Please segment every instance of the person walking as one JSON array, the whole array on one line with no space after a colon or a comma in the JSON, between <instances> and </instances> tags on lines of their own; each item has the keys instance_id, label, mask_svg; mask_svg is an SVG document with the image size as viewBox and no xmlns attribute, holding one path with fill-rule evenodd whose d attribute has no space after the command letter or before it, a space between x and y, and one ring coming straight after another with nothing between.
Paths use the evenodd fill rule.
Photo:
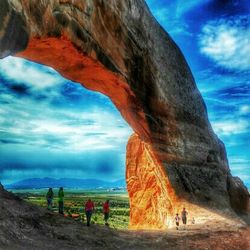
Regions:
<instances>
[{"instance_id":1,"label":"person walking","mask_svg":"<svg viewBox=\"0 0 250 250\"><path fill-rule=\"evenodd\" d=\"M177 231L179 228L179 223L181 219L179 216L178 212L175 217L176 229Z\"/></svg>"},{"instance_id":2,"label":"person walking","mask_svg":"<svg viewBox=\"0 0 250 250\"><path fill-rule=\"evenodd\" d=\"M110 209L109 200L105 200L107 201L103 204L103 210L105 225L108 226L109 226L108 222Z\"/></svg>"},{"instance_id":3,"label":"person walking","mask_svg":"<svg viewBox=\"0 0 250 250\"><path fill-rule=\"evenodd\" d=\"M53 200L54 194L52 188L49 188L49 189L46 195L47 203L47 209L50 210L52 209Z\"/></svg>"},{"instance_id":4,"label":"person walking","mask_svg":"<svg viewBox=\"0 0 250 250\"><path fill-rule=\"evenodd\" d=\"M90 226L91 218L92 214L94 211L94 202L90 200L92 199L87 199L89 200L85 203L85 210L87 222L87 226Z\"/></svg>"},{"instance_id":5,"label":"person walking","mask_svg":"<svg viewBox=\"0 0 250 250\"><path fill-rule=\"evenodd\" d=\"M187 222L187 217L188 213L185 208L186 207L184 207L181 214L183 225L184 223L184 229L185 229Z\"/></svg>"},{"instance_id":6,"label":"person walking","mask_svg":"<svg viewBox=\"0 0 250 250\"><path fill-rule=\"evenodd\" d=\"M63 187L60 187L58 194L58 199L59 209L59 213L63 215L64 213L64 194Z\"/></svg>"}]
</instances>

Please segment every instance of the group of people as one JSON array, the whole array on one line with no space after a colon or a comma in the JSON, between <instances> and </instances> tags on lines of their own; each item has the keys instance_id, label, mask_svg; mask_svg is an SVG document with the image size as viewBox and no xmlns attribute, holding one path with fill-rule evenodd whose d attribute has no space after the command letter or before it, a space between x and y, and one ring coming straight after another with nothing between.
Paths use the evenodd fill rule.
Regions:
<instances>
[{"instance_id":1,"label":"group of people","mask_svg":"<svg viewBox=\"0 0 250 250\"><path fill-rule=\"evenodd\" d=\"M184 207L181 213L181 218L178 213L177 213L175 217L176 228L178 231L180 224L181 219L184 226L184 229L186 229L187 219L188 212L186 211L185 207ZM195 224L195 220L193 217L192 222L192 224Z\"/></svg>"},{"instance_id":2,"label":"group of people","mask_svg":"<svg viewBox=\"0 0 250 250\"><path fill-rule=\"evenodd\" d=\"M94 202L90 199L88 199L88 200L85 204L85 210L87 222L87 226L90 226L91 218L92 215L95 210ZM109 225L108 223L110 208L109 200L106 200L103 204L103 210L105 225Z\"/></svg>"},{"instance_id":3,"label":"group of people","mask_svg":"<svg viewBox=\"0 0 250 250\"><path fill-rule=\"evenodd\" d=\"M92 214L95 212L95 207L94 202L90 199L89 198L85 204L85 211L87 223L87 226L90 226ZM184 230L185 229L187 222L187 217L188 213L184 207L181 213L181 218L178 213L177 213L175 217L176 228L178 231L180 224L181 219L184 226ZM58 202L59 212L60 214L64 214L64 194L63 187L60 187L58 193ZM103 210L105 225L109 226L108 222L110 210L110 207L109 200L106 200L103 204ZM49 188L49 189L46 195L48 209L50 210L52 209L54 194L52 188ZM195 222L193 217L192 222L193 225Z\"/></svg>"},{"instance_id":4,"label":"group of people","mask_svg":"<svg viewBox=\"0 0 250 250\"><path fill-rule=\"evenodd\" d=\"M95 206L93 201L90 199L89 198L85 204L85 211L87 223L87 226L90 226L92 214L93 214L95 210ZM64 194L63 187L60 187L58 193L58 209L60 214L64 214ZM109 200L106 200L103 204L103 210L105 225L109 225L108 223L110 208ZM54 194L52 188L49 188L49 189L46 195L47 203L47 207L50 211L52 209Z\"/></svg>"},{"instance_id":5,"label":"group of people","mask_svg":"<svg viewBox=\"0 0 250 250\"><path fill-rule=\"evenodd\" d=\"M58 193L58 206L59 212L60 214L64 214L64 192L63 187L60 187ZM52 189L53 188L49 188L49 189L46 195L47 202L47 206L48 210L51 210L53 205L54 193Z\"/></svg>"}]
</instances>

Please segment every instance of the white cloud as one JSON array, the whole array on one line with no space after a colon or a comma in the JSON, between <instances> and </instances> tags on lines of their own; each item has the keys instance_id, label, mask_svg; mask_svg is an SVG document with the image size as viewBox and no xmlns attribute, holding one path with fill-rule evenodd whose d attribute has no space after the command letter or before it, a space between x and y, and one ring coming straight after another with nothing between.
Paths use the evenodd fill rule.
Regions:
<instances>
[{"instance_id":1,"label":"white cloud","mask_svg":"<svg viewBox=\"0 0 250 250\"><path fill-rule=\"evenodd\" d=\"M185 1L181 0L173 1L168 1L168 3L161 3L161 1L157 0L146 0L146 1L150 8L153 13L159 21L169 21L172 19L177 19L181 18L184 14L190 11L194 8L207 3L211 1L212 0L191 0ZM166 6L168 7L163 7Z\"/></svg>"},{"instance_id":2,"label":"white cloud","mask_svg":"<svg viewBox=\"0 0 250 250\"><path fill-rule=\"evenodd\" d=\"M250 105L242 105L239 109L240 114L249 114L250 112Z\"/></svg>"},{"instance_id":3,"label":"white cloud","mask_svg":"<svg viewBox=\"0 0 250 250\"><path fill-rule=\"evenodd\" d=\"M244 166L248 166L249 169L250 167L250 160L246 158L242 158L234 156L235 157L231 157L230 162L232 164L237 164L241 165L243 164ZM239 168L241 167L243 166L239 166Z\"/></svg>"},{"instance_id":4,"label":"white cloud","mask_svg":"<svg viewBox=\"0 0 250 250\"><path fill-rule=\"evenodd\" d=\"M110 112L97 105L92 109L80 111L76 110L59 109L50 107L47 103L40 103L30 99L19 99L10 97L11 105L5 105L0 107L0 133L2 133L2 139L12 139L19 143L30 145L37 147L44 147L52 149L50 150L73 152L81 152L93 150L113 149L117 150L121 150L126 144L130 135L132 134L132 130L120 116L118 112Z\"/></svg>"},{"instance_id":5,"label":"white cloud","mask_svg":"<svg viewBox=\"0 0 250 250\"><path fill-rule=\"evenodd\" d=\"M52 69L48 67L33 63L29 61L19 58L9 56L9 57L0 60L0 75L9 80L10 82L13 81L20 83L20 82L24 82L27 86L38 89L42 89L50 87L54 87L62 81L62 77L58 74Z\"/></svg>"},{"instance_id":6,"label":"white cloud","mask_svg":"<svg viewBox=\"0 0 250 250\"><path fill-rule=\"evenodd\" d=\"M249 189L250 179L250 161L247 157L247 155L243 156L239 154L236 157L236 155L229 158L230 167L233 175L235 176L239 176L248 187Z\"/></svg>"},{"instance_id":7,"label":"white cloud","mask_svg":"<svg viewBox=\"0 0 250 250\"><path fill-rule=\"evenodd\" d=\"M8 57L0 61L0 150L1 154L0 165L0 171L1 181L10 182L25 178L50 176L56 178L60 177L85 178L96 178L112 180L114 178L124 178L126 145L129 137L132 133L132 129L126 123L109 98L101 94L85 90L81 86L64 79L55 71L50 68L21 59L13 57ZM17 91L16 86L24 86L24 91Z\"/></svg>"},{"instance_id":8,"label":"white cloud","mask_svg":"<svg viewBox=\"0 0 250 250\"><path fill-rule=\"evenodd\" d=\"M182 9L182 7L183 3L180 3L170 2L167 7L159 6L158 2L154 0L147 0L147 2L153 14L158 21L166 30L171 36L180 35L192 36L192 33L188 32L189 28L187 24L182 20L181 19L183 14L187 11L191 9L191 5L186 4ZM194 2L196 1L191 1Z\"/></svg>"},{"instance_id":9,"label":"white cloud","mask_svg":"<svg viewBox=\"0 0 250 250\"><path fill-rule=\"evenodd\" d=\"M177 2L176 14L177 16L181 16L194 8L199 6L202 5L203 5L211 1L212 0L191 0L187 1L179 0Z\"/></svg>"},{"instance_id":10,"label":"white cloud","mask_svg":"<svg viewBox=\"0 0 250 250\"><path fill-rule=\"evenodd\" d=\"M233 70L250 70L250 16L239 16L229 19L221 19L213 21L210 21L202 28L202 32L199 37L200 51L207 56L216 62L220 66Z\"/></svg>"},{"instance_id":11,"label":"white cloud","mask_svg":"<svg viewBox=\"0 0 250 250\"><path fill-rule=\"evenodd\" d=\"M8 57L0 62L0 75L6 79L8 83L5 85L0 82L0 98L3 103L0 107L0 127L1 139L24 146L31 145L37 148L48 148L51 150L63 152L65 151L74 153L88 151L110 149L124 151L128 138L132 133L132 129L128 126L114 106L107 97L96 93L87 91L73 83L68 82L67 84L72 84L71 91L73 90L79 95L77 99L82 98L78 105L69 106L74 103L73 98L65 99L61 91L64 79L56 72L48 67L39 65L22 59L12 57ZM32 88L32 94L24 96L16 96L8 89L7 85L12 81L24 84ZM34 97L37 93L45 95L46 99L42 101L37 101ZM55 99L62 101L62 104L51 104ZM88 97L85 103L84 97Z\"/></svg>"},{"instance_id":12,"label":"white cloud","mask_svg":"<svg viewBox=\"0 0 250 250\"><path fill-rule=\"evenodd\" d=\"M163 23L167 21L169 17L169 9L167 8L162 8L158 9L155 9L154 14L157 19L159 22Z\"/></svg>"},{"instance_id":13,"label":"white cloud","mask_svg":"<svg viewBox=\"0 0 250 250\"><path fill-rule=\"evenodd\" d=\"M250 97L249 89L250 83L249 72L245 71L230 72L226 74L225 73L218 72L218 70L214 67L210 67L195 73L197 74L194 76L196 77L196 81L199 89L203 95L204 96L209 95L207 94L212 94L212 96L217 96L217 92L219 91L237 87L241 94L245 94L247 98L249 95Z\"/></svg>"},{"instance_id":14,"label":"white cloud","mask_svg":"<svg viewBox=\"0 0 250 250\"><path fill-rule=\"evenodd\" d=\"M247 132L249 129L249 125L248 121L242 119L237 121L235 120L230 120L218 121L212 122L212 126L216 133L220 135L228 135L239 134Z\"/></svg>"},{"instance_id":15,"label":"white cloud","mask_svg":"<svg viewBox=\"0 0 250 250\"><path fill-rule=\"evenodd\" d=\"M115 114L98 110L95 112L88 111L82 112L74 121L72 111L65 111L62 113L47 108L45 113L35 114L29 114L29 110L23 111L12 112L12 116L3 116L0 122L0 132L8 134L7 139L11 138L24 144L33 145L37 147L46 147L56 151L79 152L94 150L112 149L121 150L127 142L129 137L132 133L132 129L128 126L126 124L124 120L118 120ZM83 123L87 119L93 121L90 123ZM69 124L69 116L71 120Z\"/></svg>"}]
</instances>

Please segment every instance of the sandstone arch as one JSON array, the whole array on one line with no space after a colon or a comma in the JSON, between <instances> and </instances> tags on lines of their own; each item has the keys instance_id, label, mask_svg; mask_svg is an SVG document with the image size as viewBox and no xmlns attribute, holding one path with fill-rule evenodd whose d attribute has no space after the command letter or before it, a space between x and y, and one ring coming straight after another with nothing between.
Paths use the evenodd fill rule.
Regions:
<instances>
[{"instance_id":1,"label":"sandstone arch","mask_svg":"<svg viewBox=\"0 0 250 250\"><path fill-rule=\"evenodd\" d=\"M131 207L130 224L132 228L164 228L170 224L172 216L183 204L205 218L206 208L227 209L232 216L234 210L240 212L247 210L248 192L241 181L232 177L228 165L225 148L222 143L213 132L207 117L206 107L196 86L191 72L180 50L168 35L153 18L143 0L126 0L122 1L104 0L0 0L0 58L12 54L53 67L65 77L77 82L92 90L102 92L110 98L136 133L130 137L127 148L126 176Z\"/></svg>"}]
</instances>

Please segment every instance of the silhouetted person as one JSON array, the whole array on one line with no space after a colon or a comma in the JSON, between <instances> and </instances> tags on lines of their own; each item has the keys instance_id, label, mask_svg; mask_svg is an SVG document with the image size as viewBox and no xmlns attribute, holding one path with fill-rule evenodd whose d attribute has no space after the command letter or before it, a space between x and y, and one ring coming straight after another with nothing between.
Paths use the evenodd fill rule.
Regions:
<instances>
[{"instance_id":1,"label":"silhouetted person","mask_svg":"<svg viewBox=\"0 0 250 250\"><path fill-rule=\"evenodd\" d=\"M105 200L107 201L103 204L103 211L105 224L106 226L110 225L108 223L110 208L109 203L109 200Z\"/></svg>"},{"instance_id":2,"label":"silhouetted person","mask_svg":"<svg viewBox=\"0 0 250 250\"><path fill-rule=\"evenodd\" d=\"M178 212L175 217L176 229L178 230L179 227L179 223L181 219L179 216Z\"/></svg>"},{"instance_id":3,"label":"silhouetted person","mask_svg":"<svg viewBox=\"0 0 250 250\"><path fill-rule=\"evenodd\" d=\"M193 216L192 220L192 224L195 224L195 218Z\"/></svg>"},{"instance_id":4,"label":"silhouetted person","mask_svg":"<svg viewBox=\"0 0 250 250\"><path fill-rule=\"evenodd\" d=\"M64 214L64 194L63 187L60 187L58 194L58 200L59 208L59 212L60 214Z\"/></svg>"},{"instance_id":5,"label":"silhouetted person","mask_svg":"<svg viewBox=\"0 0 250 250\"><path fill-rule=\"evenodd\" d=\"M54 194L52 188L49 188L49 189L46 195L47 203L47 207L49 211L52 207Z\"/></svg>"},{"instance_id":6,"label":"silhouetted person","mask_svg":"<svg viewBox=\"0 0 250 250\"><path fill-rule=\"evenodd\" d=\"M183 225L184 223L184 227L187 223L187 216L188 214L185 208L184 207L181 214Z\"/></svg>"},{"instance_id":7,"label":"silhouetted person","mask_svg":"<svg viewBox=\"0 0 250 250\"><path fill-rule=\"evenodd\" d=\"M91 218L92 214L94 211L94 202L90 200L92 199L88 199L88 200L85 205L85 210L87 222L87 226L90 226Z\"/></svg>"}]
</instances>

